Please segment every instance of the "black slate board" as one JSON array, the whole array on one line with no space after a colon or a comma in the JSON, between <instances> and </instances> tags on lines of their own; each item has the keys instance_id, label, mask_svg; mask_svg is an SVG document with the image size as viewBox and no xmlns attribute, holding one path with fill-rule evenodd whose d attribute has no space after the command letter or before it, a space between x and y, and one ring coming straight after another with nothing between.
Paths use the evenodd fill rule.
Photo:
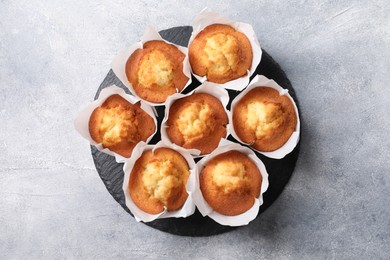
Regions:
<instances>
[{"instance_id":1,"label":"black slate board","mask_svg":"<svg viewBox=\"0 0 390 260\"><path fill-rule=\"evenodd\" d=\"M208 236L222 233L235 229L232 227L220 225L208 217L204 217L196 210L195 214L186 218L177 218L159 219L145 224L156 229L178 235L189 236ZM263 161L269 174L269 189L263 194L264 203L260 208L259 214L265 211L276 199L280 194L287 183L293 172L299 153L299 143L294 150L284 158L279 160L268 158L258 153L255 154ZM109 192L118 203L130 214L131 214L125 204L125 199L122 186L124 176L123 169L123 164L116 163L114 157L99 152L95 147L91 146L92 156L99 175ZM257 74L262 74L269 78L274 80L283 87L289 89L289 92L299 107L297 98L290 82L284 72L280 67L264 49L263 55L260 63L251 79ZM183 27L177 27L159 32L163 38L178 45L187 46L192 31L192 27L187 26ZM122 88L129 94L128 89L120 82L111 69L98 89L95 98L96 99L103 88L110 86L114 84ZM160 127L164 114L164 107L157 107L158 116L158 128ZM192 83L184 92L186 94L201 84L193 77ZM160 140L159 130L150 143L155 144ZM228 90L231 100L240 92ZM229 136L229 140L236 141L233 137ZM230 109L230 102L227 108Z\"/></svg>"}]
</instances>

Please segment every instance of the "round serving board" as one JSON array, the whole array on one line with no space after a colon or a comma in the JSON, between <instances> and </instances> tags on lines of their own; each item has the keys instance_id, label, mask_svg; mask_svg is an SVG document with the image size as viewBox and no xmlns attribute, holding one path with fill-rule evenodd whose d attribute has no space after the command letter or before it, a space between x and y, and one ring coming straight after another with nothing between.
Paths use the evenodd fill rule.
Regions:
<instances>
[{"instance_id":1,"label":"round serving board","mask_svg":"<svg viewBox=\"0 0 390 260\"><path fill-rule=\"evenodd\" d=\"M178 235L189 236L206 236L218 234L235 229L232 227L220 225L208 217L203 217L197 209L192 216L185 218L175 218L159 219L145 224L156 229ZM269 176L269 187L263 196L264 202L260 209L259 214L265 211L276 199L282 191L292 174L299 154L299 142L295 149L283 159L278 160L268 158L258 153L255 154L263 161L267 169ZM122 188L124 174L123 169L123 164L117 163L113 157L98 151L94 146L91 146L92 155L98 173L109 192L118 203L130 214L131 214L125 203L125 197ZM298 105L298 101L290 82L284 72L280 67L264 49L261 61L251 79L257 74L261 74L276 81L281 86L288 89L290 94ZM192 30L191 26L177 27L159 32L163 38L169 41L182 46L187 46ZM98 89L95 98L96 100L101 90L114 84L124 89L126 93L130 94L129 90L120 82L111 69ZM164 115L164 106L156 107L158 114L158 130ZM192 76L192 84L183 93L188 93L201 84ZM160 131L158 131L150 143L155 145L160 139ZM230 101L241 92L229 90ZM227 139L237 142L231 135ZM227 108L230 109L230 102Z\"/></svg>"}]
</instances>

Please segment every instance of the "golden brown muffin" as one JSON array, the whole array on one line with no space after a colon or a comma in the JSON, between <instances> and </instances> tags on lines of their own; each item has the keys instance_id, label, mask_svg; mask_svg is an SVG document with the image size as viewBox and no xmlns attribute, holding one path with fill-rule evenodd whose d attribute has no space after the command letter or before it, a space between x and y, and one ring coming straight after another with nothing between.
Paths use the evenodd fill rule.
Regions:
<instances>
[{"instance_id":1,"label":"golden brown muffin","mask_svg":"<svg viewBox=\"0 0 390 260\"><path fill-rule=\"evenodd\" d=\"M211 159L204 167L200 175L200 188L204 198L209 205L216 211L221 214L231 216L243 213L252 207L256 198L260 195L260 192L262 177L256 165L248 156L234 150L220 154Z\"/></svg>"},{"instance_id":2,"label":"golden brown muffin","mask_svg":"<svg viewBox=\"0 0 390 260\"><path fill-rule=\"evenodd\" d=\"M192 69L194 73L200 76L207 76L208 81L222 84L240 77L244 76L251 67L253 57L251 44L247 37L242 33L236 30L231 26L223 24L213 24L204 28L193 40L189 47L189 58Z\"/></svg>"},{"instance_id":3,"label":"golden brown muffin","mask_svg":"<svg viewBox=\"0 0 390 260\"><path fill-rule=\"evenodd\" d=\"M169 148L157 148L152 155L152 150L145 151L139 159L135 163L132 171L130 175L129 185L130 195L135 204L142 210L150 214L156 214L162 212L165 206L168 211L174 211L180 209L184 204L188 196L186 189L186 185L189 175L189 167L187 162L181 154Z\"/></svg>"},{"instance_id":4,"label":"golden brown muffin","mask_svg":"<svg viewBox=\"0 0 390 260\"><path fill-rule=\"evenodd\" d=\"M280 96L278 91L269 87L257 87L248 92L236 105L233 111L233 126L237 135L243 142L248 143L257 150L266 152L276 150L285 144L295 130L297 122L297 116L292 102L286 95Z\"/></svg>"},{"instance_id":5,"label":"golden brown muffin","mask_svg":"<svg viewBox=\"0 0 390 260\"><path fill-rule=\"evenodd\" d=\"M129 58L126 64L126 74L129 81L132 85L137 95L145 100L156 103L164 103L167 97L183 89L189 79L183 72L183 62L185 55L175 46L159 40L145 42L142 49L137 49Z\"/></svg>"},{"instance_id":6,"label":"golden brown muffin","mask_svg":"<svg viewBox=\"0 0 390 260\"><path fill-rule=\"evenodd\" d=\"M167 123L167 134L172 142L187 149L199 149L203 155L210 153L218 146L220 139L226 137L227 132L226 127L228 120L227 116L222 104L218 99L211 95L203 93L197 93L177 100L171 105Z\"/></svg>"},{"instance_id":7,"label":"golden brown muffin","mask_svg":"<svg viewBox=\"0 0 390 260\"><path fill-rule=\"evenodd\" d=\"M125 157L130 157L133 149L138 142L147 140L154 132L156 128L153 118L141 109L139 102L135 104L130 103L119 95L116 94L111 96L99 107L94 110L89 119L89 131L93 140L98 143L102 143L103 147L119 154Z\"/></svg>"}]
</instances>

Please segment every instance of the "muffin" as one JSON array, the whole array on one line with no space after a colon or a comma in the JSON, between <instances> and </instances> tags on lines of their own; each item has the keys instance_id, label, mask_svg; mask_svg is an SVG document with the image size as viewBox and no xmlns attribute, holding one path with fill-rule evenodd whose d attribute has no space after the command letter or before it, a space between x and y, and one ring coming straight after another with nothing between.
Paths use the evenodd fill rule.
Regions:
<instances>
[{"instance_id":1,"label":"muffin","mask_svg":"<svg viewBox=\"0 0 390 260\"><path fill-rule=\"evenodd\" d=\"M185 56L177 47L160 40L154 40L143 43L143 48L138 49L132 53L127 62L125 69L127 78L132 85L135 92L139 97L145 100L156 103L162 103L171 95L184 88L189 79L183 72L183 63Z\"/></svg>"},{"instance_id":2,"label":"muffin","mask_svg":"<svg viewBox=\"0 0 390 260\"><path fill-rule=\"evenodd\" d=\"M177 100L171 105L168 116L167 123L167 135L172 142L186 149L199 149L201 155L210 153L218 146L220 139L226 137L227 132L226 127L228 120L225 110L221 102L214 96L204 93L196 93Z\"/></svg>"},{"instance_id":3,"label":"muffin","mask_svg":"<svg viewBox=\"0 0 390 260\"><path fill-rule=\"evenodd\" d=\"M184 204L188 196L186 189L186 184L190 173L188 164L184 157L179 153L169 148L159 148L154 150L154 155L151 150L146 150L135 163L130 175L129 184L129 189L130 195L134 203L143 211L150 214L157 214L162 212L165 206L168 211L174 211L180 209Z\"/></svg>"},{"instance_id":4,"label":"muffin","mask_svg":"<svg viewBox=\"0 0 390 260\"><path fill-rule=\"evenodd\" d=\"M156 127L153 118L143 110L140 108L140 103L132 104L117 94L115 94L106 99L102 105L94 110L89 119L89 131L92 139L97 143L102 143L103 147L108 149L125 157L130 157L133 149L138 142L147 140L155 131Z\"/></svg>"},{"instance_id":5,"label":"muffin","mask_svg":"<svg viewBox=\"0 0 390 260\"><path fill-rule=\"evenodd\" d=\"M206 27L198 34L196 36L189 46L189 58L192 70L196 74L200 76L207 76L207 80L213 82L221 84L245 76L247 72L251 67L253 55L250 42L246 36L229 25L221 24L213 24Z\"/></svg>"},{"instance_id":6,"label":"muffin","mask_svg":"<svg viewBox=\"0 0 390 260\"><path fill-rule=\"evenodd\" d=\"M252 207L257 197L259 197L261 187L262 177L258 168L254 162L245 155L237 151L233 150L217 155L209 161L207 163L201 172L199 177L200 183L200 189L206 202L217 212L224 215L231 216L242 214Z\"/></svg>"},{"instance_id":7,"label":"muffin","mask_svg":"<svg viewBox=\"0 0 390 260\"><path fill-rule=\"evenodd\" d=\"M238 137L244 142L249 144L254 148L260 151L267 152L273 151L283 146L288 140L295 130L297 122L297 116L292 101L285 95L281 96L277 90L269 87L256 87L248 92L242 99L238 101L233 110L233 127Z\"/></svg>"}]
</instances>

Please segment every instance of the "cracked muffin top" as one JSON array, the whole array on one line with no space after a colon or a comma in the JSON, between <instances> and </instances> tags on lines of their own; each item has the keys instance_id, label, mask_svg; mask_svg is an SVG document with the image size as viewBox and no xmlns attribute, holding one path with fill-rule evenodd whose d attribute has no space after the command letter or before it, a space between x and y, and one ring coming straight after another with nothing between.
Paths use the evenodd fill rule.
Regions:
<instances>
[{"instance_id":1,"label":"cracked muffin top","mask_svg":"<svg viewBox=\"0 0 390 260\"><path fill-rule=\"evenodd\" d=\"M142 210L150 214L157 214L163 211L165 207L169 211L174 211L180 209L186 201L188 194L186 190L186 186L190 173L188 164L184 157L179 153L169 148L159 148L154 150L154 153L150 150L145 151L135 163L130 175L129 184L129 189L130 195L134 203Z\"/></svg>"},{"instance_id":2,"label":"cracked muffin top","mask_svg":"<svg viewBox=\"0 0 390 260\"><path fill-rule=\"evenodd\" d=\"M171 105L167 122L167 134L172 142L187 149L196 149L200 150L202 155L210 153L218 146L220 139L226 137L227 132L226 127L228 120L226 113L222 104L216 97L205 93L197 93L177 100Z\"/></svg>"},{"instance_id":3,"label":"cracked muffin top","mask_svg":"<svg viewBox=\"0 0 390 260\"><path fill-rule=\"evenodd\" d=\"M267 152L276 150L285 144L295 130L297 122L297 116L293 104L289 98L284 95L280 96L278 91L269 87L256 87L248 92L236 105L233 110L233 126L236 133L243 142L248 143L257 150Z\"/></svg>"},{"instance_id":4,"label":"cracked muffin top","mask_svg":"<svg viewBox=\"0 0 390 260\"><path fill-rule=\"evenodd\" d=\"M256 199L260 194L262 177L256 165L248 156L237 151L233 150L217 155L209 161L207 163L201 172L199 177L201 191L204 198L213 209L221 214L230 216L234 215L238 215L250 209L253 205Z\"/></svg>"},{"instance_id":5,"label":"cracked muffin top","mask_svg":"<svg viewBox=\"0 0 390 260\"><path fill-rule=\"evenodd\" d=\"M194 38L189 47L189 58L192 69L194 73L200 76L207 76L207 80L213 82L222 84L246 75L251 66L253 57L251 44L246 36L229 25L219 24L213 24L206 27Z\"/></svg>"},{"instance_id":6,"label":"cracked muffin top","mask_svg":"<svg viewBox=\"0 0 390 260\"><path fill-rule=\"evenodd\" d=\"M106 99L102 105L94 110L89 119L89 131L92 139L96 142L102 144L104 148L107 148L125 157L130 157L133 149L138 142L147 140L154 132L156 128L153 118L149 115L140 107L140 103L132 104L119 95L115 94Z\"/></svg>"},{"instance_id":7,"label":"cracked muffin top","mask_svg":"<svg viewBox=\"0 0 390 260\"><path fill-rule=\"evenodd\" d=\"M155 40L144 43L143 48L135 50L126 63L126 74L127 78L132 85L134 90L139 97L145 100L156 103L163 103L171 94L182 91L189 79L183 72L183 63L185 56L176 46L159 40Z\"/></svg>"}]
</instances>

